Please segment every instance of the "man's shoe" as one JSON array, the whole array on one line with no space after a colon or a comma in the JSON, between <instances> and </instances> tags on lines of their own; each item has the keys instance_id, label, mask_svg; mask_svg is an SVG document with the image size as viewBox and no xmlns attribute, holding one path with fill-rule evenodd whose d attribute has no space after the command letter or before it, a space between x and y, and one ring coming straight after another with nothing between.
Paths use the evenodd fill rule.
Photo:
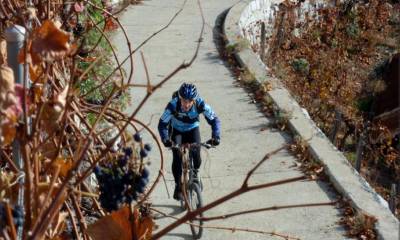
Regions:
<instances>
[{"instance_id":1,"label":"man's shoe","mask_svg":"<svg viewBox=\"0 0 400 240\"><path fill-rule=\"evenodd\" d=\"M173 198L178 201L180 201L182 199L182 195L181 190L179 185L175 185L175 189L174 191Z\"/></svg>"}]
</instances>

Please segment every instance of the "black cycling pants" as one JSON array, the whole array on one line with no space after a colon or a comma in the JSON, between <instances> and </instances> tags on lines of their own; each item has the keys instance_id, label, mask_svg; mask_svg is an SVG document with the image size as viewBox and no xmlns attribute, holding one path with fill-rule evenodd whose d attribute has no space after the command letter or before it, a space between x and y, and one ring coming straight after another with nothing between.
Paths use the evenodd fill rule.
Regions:
<instances>
[{"instance_id":1,"label":"black cycling pants","mask_svg":"<svg viewBox=\"0 0 400 240\"><path fill-rule=\"evenodd\" d=\"M181 132L175 129L172 129L172 134L171 139L175 144L190 143L201 143L200 132L198 127L186 132ZM182 163L181 156L179 150L175 149L174 148L173 153L172 171L174 176L175 183L179 184L182 173ZM194 169L199 169L201 165L200 146L196 146L191 148L190 155L193 160Z\"/></svg>"}]
</instances>

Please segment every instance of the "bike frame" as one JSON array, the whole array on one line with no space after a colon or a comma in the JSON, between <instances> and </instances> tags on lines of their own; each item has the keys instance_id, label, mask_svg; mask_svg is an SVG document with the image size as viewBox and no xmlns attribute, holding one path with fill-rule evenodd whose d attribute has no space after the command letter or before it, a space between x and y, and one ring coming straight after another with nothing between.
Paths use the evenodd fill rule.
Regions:
<instances>
[{"instance_id":1,"label":"bike frame","mask_svg":"<svg viewBox=\"0 0 400 240\"><path fill-rule=\"evenodd\" d=\"M182 144L176 145L172 149L176 149L181 153L182 169L182 193L184 197L183 201L184 199L185 208L189 210L187 192L189 191L189 187L193 184L198 184L200 188L201 187L199 183L194 182L194 172L193 161L190 156L190 152L192 147L196 146L205 147L208 149L213 147L205 143L186 143Z\"/></svg>"},{"instance_id":2,"label":"bike frame","mask_svg":"<svg viewBox=\"0 0 400 240\"><path fill-rule=\"evenodd\" d=\"M181 184L183 199L181 199L181 207L189 211L190 212L194 210L192 209L193 203L195 209L203 207L202 206L202 195L201 197L202 186L200 178L195 182L194 174L193 159L191 159L190 154L193 146L196 146L209 148L214 147L205 143L186 143L184 144L176 145L170 148L176 149L180 152L181 156L182 164L182 171ZM198 224L191 224L190 226L194 239L200 239L202 235L203 229L202 227L203 223L201 220ZM200 218L202 215L200 213Z\"/></svg>"}]
</instances>

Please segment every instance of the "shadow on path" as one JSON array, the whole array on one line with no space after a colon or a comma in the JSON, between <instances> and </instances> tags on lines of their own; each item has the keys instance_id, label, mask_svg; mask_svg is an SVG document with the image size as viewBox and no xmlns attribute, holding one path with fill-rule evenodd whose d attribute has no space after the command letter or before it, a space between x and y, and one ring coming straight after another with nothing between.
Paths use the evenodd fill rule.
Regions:
<instances>
[{"instance_id":1,"label":"shadow on path","mask_svg":"<svg viewBox=\"0 0 400 240\"><path fill-rule=\"evenodd\" d=\"M166 236L170 236L175 238L173 239L193 239L193 236L191 234L177 233L169 233L171 234L166 234Z\"/></svg>"},{"instance_id":2,"label":"shadow on path","mask_svg":"<svg viewBox=\"0 0 400 240\"><path fill-rule=\"evenodd\" d=\"M162 211L165 213L172 216L175 216L183 212L182 207L181 209L180 205L161 204L155 204L154 203L153 208L159 208L170 209L170 211L168 212ZM156 219L160 219L167 218L167 217L160 214L155 217Z\"/></svg>"}]
</instances>

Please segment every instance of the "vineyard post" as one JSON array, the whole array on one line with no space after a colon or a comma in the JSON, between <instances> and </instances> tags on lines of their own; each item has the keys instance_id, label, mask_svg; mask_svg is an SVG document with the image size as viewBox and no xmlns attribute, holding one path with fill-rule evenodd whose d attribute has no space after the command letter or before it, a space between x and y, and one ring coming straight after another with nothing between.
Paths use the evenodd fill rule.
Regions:
<instances>
[{"instance_id":1,"label":"vineyard post","mask_svg":"<svg viewBox=\"0 0 400 240\"><path fill-rule=\"evenodd\" d=\"M391 186L391 189L389 203L389 207L393 214L395 214L396 208L396 204L398 203L396 203L397 187L395 183L394 182Z\"/></svg>"},{"instance_id":2,"label":"vineyard post","mask_svg":"<svg viewBox=\"0 0 400 240\"><path fill-rule=\"evenodd\" d=\"M357 144L356 155L355 169L359 172L361 168L362 157L362 153L364 148L364 142L365 134L363 131L360 135L359 140Z\"/></svg>"},{"instance_id":3,"label":"vineyard post","mask_svg":"<svg viewBox=\"0 0 400 240\"><path fill-rule=\"evenodd\" d=\"M265 52L266 33L265 28L265 24L263 21L261 24L261 35L260 52L260 56L262 62L264 60Z\"/></svg>"},{"instance_id":4,"label":"vineyard post","mask_svg":"<svg viewBox=\"0 0 400 240\"><path fill-rule=\"evenodd\" d=\"M24 80L24 66L18 62L18 54L23 45L25 39L25 35L26 31L24 27L18 25L14 25L5 29L5 36L7 43L7 57L8 65L12 68L14 75L15 82L22 85ZM21 155L21 145L17 139L13 141L12 149L14 161L21 171L24 169L22 156ZM19 178L19 188L17 204L21 206L22 209L24 209L24 176ZM17 230L17 239L22 239L23 227L21 223Z\"/></svg>"},{"instance_id":5,"label":"vineyard post","mask_svg":"<svg viewBox=\"0 0 400 240\"><path fill-rule=\"evenodd\" d=\"M331 132L330 137L329 137L334 146L337 146L337 138L336 140L337 133L340 127L340 125L342 121L342 113L338 110L336 108L335 113L334 127Z\"/></svg>"}]
</instances>

